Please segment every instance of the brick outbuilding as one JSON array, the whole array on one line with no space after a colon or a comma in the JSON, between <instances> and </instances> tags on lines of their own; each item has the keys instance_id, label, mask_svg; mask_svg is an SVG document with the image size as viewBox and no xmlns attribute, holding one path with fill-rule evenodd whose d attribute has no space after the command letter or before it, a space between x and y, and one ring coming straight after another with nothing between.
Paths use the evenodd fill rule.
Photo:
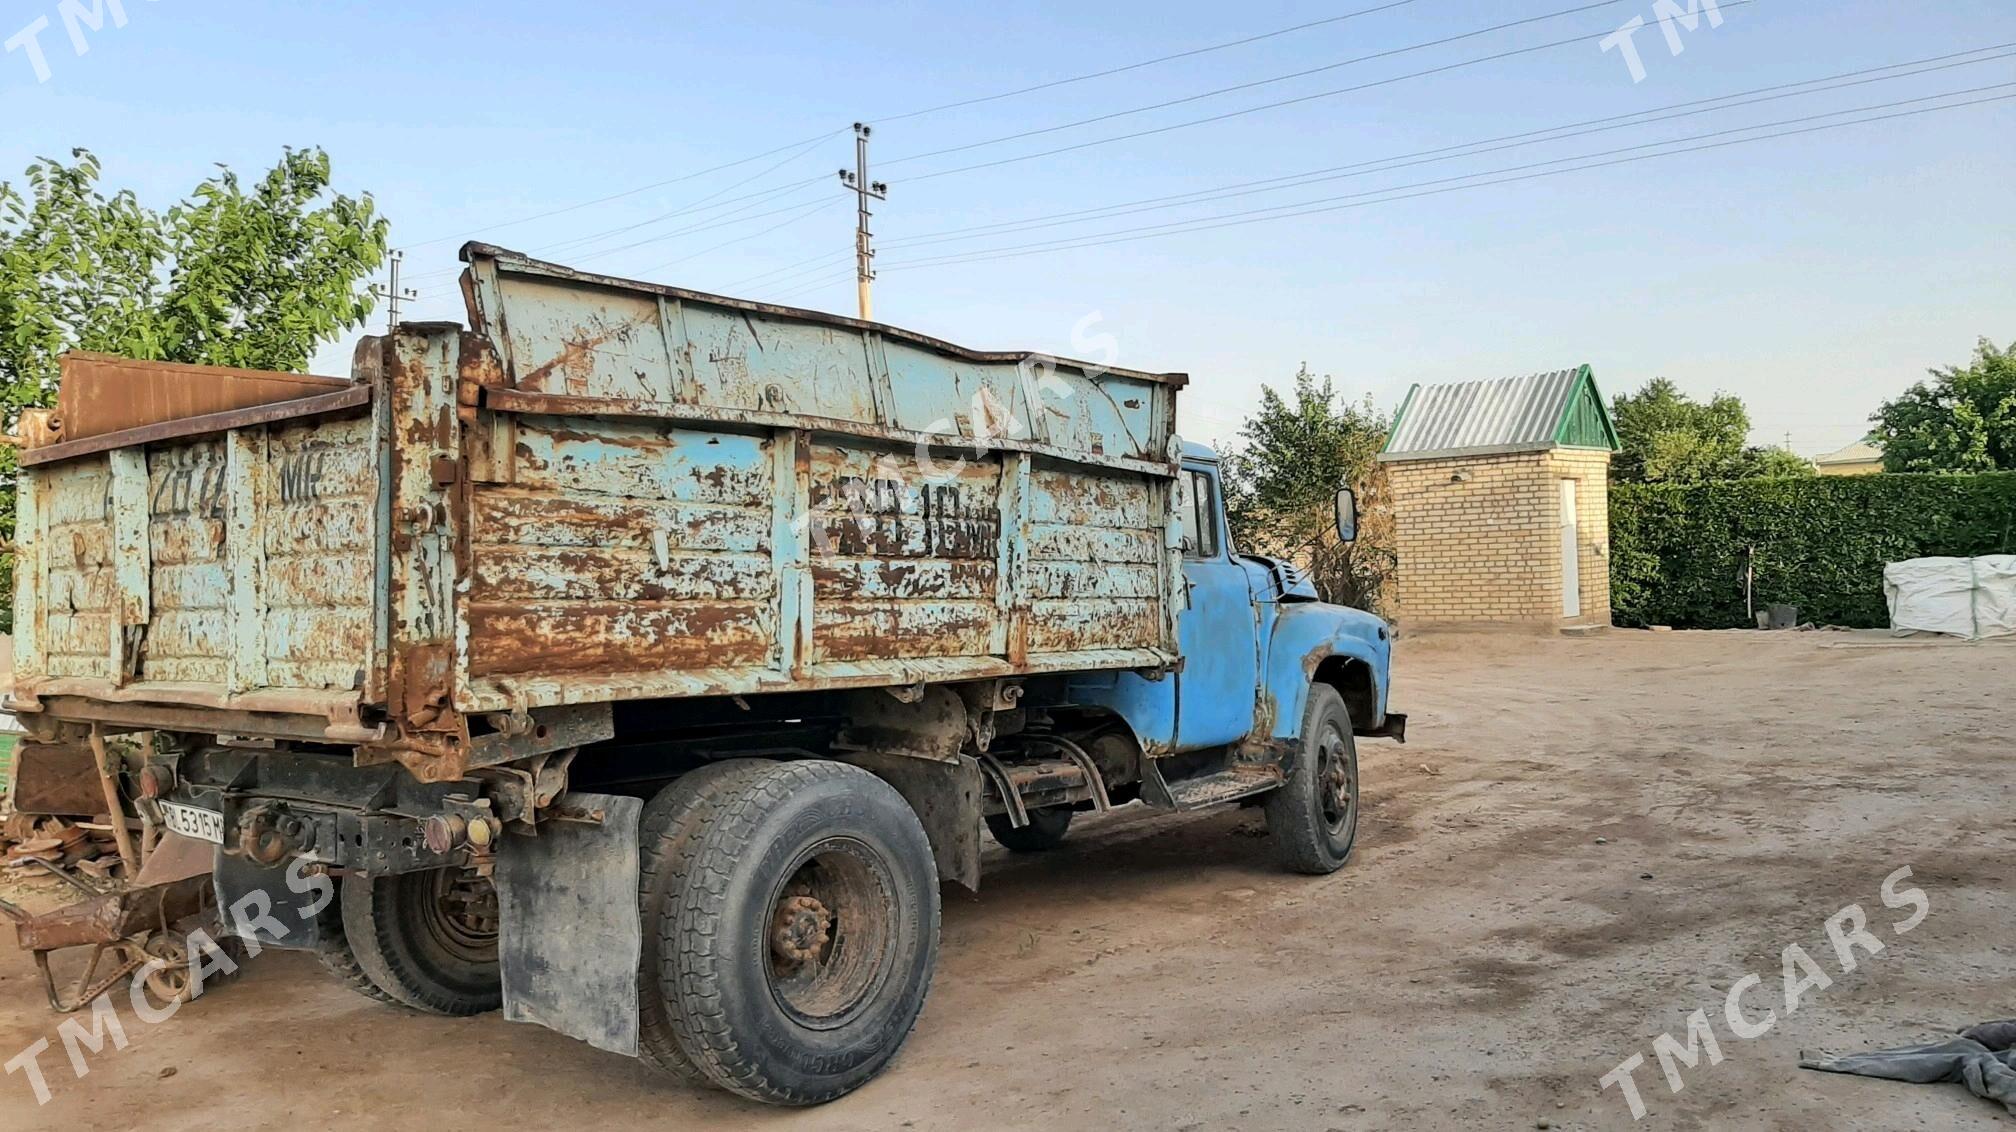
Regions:
<instances>
[{"instance_id":1,"label":"brick outbuilding","mask_svg":"<svg viewBox=\"0 0 2016 1132\"><path fill-rule=\"evenodd\" d=\"M1395 515L1399 619L1408 626L1472 623L1517 624L1545 628L1610 624L1606 475L1618 436L1588 365L1521 378L1412 387L1379 458L1385 466Z\"/></svg>"}]
</instances>

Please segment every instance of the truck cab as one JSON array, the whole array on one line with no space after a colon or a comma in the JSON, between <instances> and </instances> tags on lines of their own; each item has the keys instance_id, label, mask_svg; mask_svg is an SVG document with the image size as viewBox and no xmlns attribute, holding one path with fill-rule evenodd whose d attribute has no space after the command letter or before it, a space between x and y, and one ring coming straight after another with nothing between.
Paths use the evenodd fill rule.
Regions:
<instances>
[{"instance_id":1,"label":"truck cab","mask_svg":"<svg viewBox=\"0 0 2016 1132\"><path fill-rule=\"evenodd\" d=\"M1177 629L1181 662L1167 679L1121 674L1104 686L1089 678L1080 694L1122 716L1145 753L1143 797L1152 804L1180 810L1266 795L1294 782L1305 757L1330 762L1316 771L1335 795L1328 803L1332 827L1324 839L1307 832L1300 863L1310 871L1328 871L1343 864L1355 839L1358 782L1353 736L1384 737L1404 741L1406 716L1386 710L1393 632L1384 620L1364 611L1322 602L1309 576L1289 561L1239 553L1225 511L1222 460L1208 447L1184 441L1177 485L1177 520L1183 590ZM1339 495L1337 521L1345 538L1356 536L1355 496L1347 489ZM1308 745L1328 728L1330 748Z\"/></svg>"}]
</instances>

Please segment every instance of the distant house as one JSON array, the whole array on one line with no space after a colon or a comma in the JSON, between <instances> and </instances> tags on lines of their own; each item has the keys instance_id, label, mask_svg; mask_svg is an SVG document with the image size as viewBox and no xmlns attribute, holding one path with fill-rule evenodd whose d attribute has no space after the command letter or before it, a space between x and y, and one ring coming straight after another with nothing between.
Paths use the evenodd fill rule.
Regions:
<instances>
[{"instance_id":1,"label":"distant house","mask_svg":"<svg viewBox=\"0 0 2016 1132\"><path fill-rule=\"evenodd\" d=\"M1872 474L1883 472L1884 451L1874 443L1876 437L1872 434L1835 452L1814 458L1813 462L1819 474L1840 476Z\"/></svg>"},{"instance_id":2,"label":"distant house","mask_svg":"<svg viewBox=\"0 0 2016 1132\"><path fill-rule=\"evenodd\" d=\"M1379 459L1386 467L1394 507L1399 615L1404 624L1517 623L1540 628L1610 624L1607 485L1609 463L1618 446L1616 430L1588 365L1520 378L1415 387L1408 394Z\"/></svg>"}]
</instances>

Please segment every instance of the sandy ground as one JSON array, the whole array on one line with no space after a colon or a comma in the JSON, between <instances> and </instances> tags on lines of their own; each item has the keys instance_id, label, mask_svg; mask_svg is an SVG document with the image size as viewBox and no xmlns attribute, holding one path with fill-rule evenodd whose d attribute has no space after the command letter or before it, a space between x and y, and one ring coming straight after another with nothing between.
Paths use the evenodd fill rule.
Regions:
<instances>
[{"instance_id":1,"label":"sandy ground","mask_svg":"<svg viewBox=\"0 0 2016 1132\"><path fill-rule=\"evenodd\" d=\"M2016 1016L2010 878L2016 647L1879 643L1829 634L1610 634L1592 638L1428 637L1403 642L1394 704L1413 713L1414 742L1362 745L1367 812L1359 854L1343 873L1317 881L1274 872L1252 810L1161 818L1134 807L1075 829L1068 849L1043 858L992 857L981 895L947 889L943 967L922 1023L889 1074L854 1096L817 1111L778 1112L691 1090L537 1028L421 1017L353 998L297 956L268 955L242 980L150 1028L127 1016L132 1046L93 1057L79 1081L57 1047L44 1057L55 1099L38 1109L21 1075L0 1078L0 1129L446 1127L925 1129L1267 1129L1630 1128L1625 1103L1597 1079L1635 1051L1651 1128L1882 1129L2009 1127L1999 1110L1953 1086L1913 1086L1814 1074L1796 1068L1799 1049L1899 1044L1988 1017ZM22 954L0 951L0 1058L57 1033ZM1650 1044L1700 1006L1714 1019L1726 1060L1686 1071L1682 1093L1667 1091ZM1861 903L1885 951L1842 973L1822 923L1848 903ZM1736 1041L1721 1018L1725 990L1749 971L1764 979L1744 1002L1754 1016L1777 1006L1778 1026L1759 1040ZM1798 942L1835 981L1784 1015L1779 953ZM1908 864L1931 912L1906 936L1878 895L1885 876Z\"/></svg>"}]
</instances>

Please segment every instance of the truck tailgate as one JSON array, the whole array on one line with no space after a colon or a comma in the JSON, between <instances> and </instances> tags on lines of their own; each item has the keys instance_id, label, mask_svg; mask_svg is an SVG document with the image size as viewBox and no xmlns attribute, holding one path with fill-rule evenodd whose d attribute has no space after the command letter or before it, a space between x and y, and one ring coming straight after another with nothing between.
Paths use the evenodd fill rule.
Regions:
<instances>
[{"instance_id":1,"label":"truck tailgate","mask_svg":"<svg viewBox=\"0 0 2016 1132\"><path fill-rule=\"evenodd\" d=\"M304 713L354 720L382 648L373 594L384 589L378 575L379 460L368 387L358 384L301 398L143 426L23 451L18 501L15 654L16 698L56 696Z\"/></svg>"}]
</instances>

